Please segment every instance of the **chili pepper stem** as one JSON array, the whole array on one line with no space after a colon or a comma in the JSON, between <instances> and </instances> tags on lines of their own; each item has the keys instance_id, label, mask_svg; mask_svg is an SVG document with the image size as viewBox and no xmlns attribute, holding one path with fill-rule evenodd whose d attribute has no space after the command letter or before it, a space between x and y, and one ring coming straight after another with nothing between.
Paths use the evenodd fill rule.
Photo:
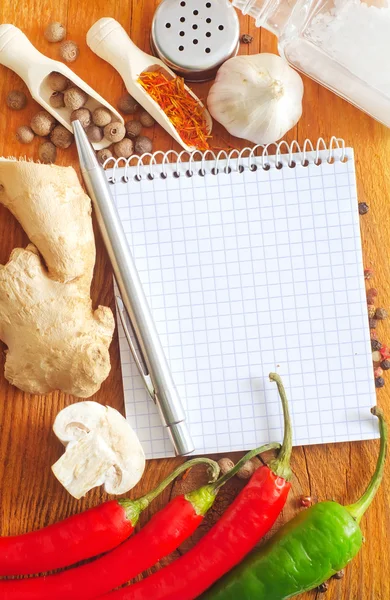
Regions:
<instances>
[{"instance_id":1,"label":"chili pepper stem","mask_svg":"<svg viewBox=\"0 0 390 600\"><path fill-rule=\"evenodd\" d=\"M353 518L359 523L364 514L372 502L377 492L383 478L385 464L387 452L388 434L388 430L383 411L376 406L371 409L372 414L378 417L379 421L380 437L380 449L376 468L373 476L363 496L355 503L346 507L346 508Z\"/></svg>"},{"instance_id":2,"label":"chili pepper stem","mask_svg":"<svg viewBox=\"0 0 390 600\"><path fill-rule=\"evenodd\" d=\"M270 462L268 466L277 476L281 477L287 481L291 480L292 474L290 466L290 462L292 451L292 428L291 421L286 393L281 379L279 375L275 373L270 373L269 376L270 380L276 382L283 409L284 427L284 437L281 449L277 458Z\"/></svg>"},{"instance_id":3,"label":"chili pepper stem","mask_svg":"<svg viewBox=\"0 0 390 600\"><path fill-rule=\"evenodd\" d=\"M153 490L144 496L136 500L122 499L118 501L125 510L126 516L134 526L138 521L140 514L174 479L187 470L199 464L208 464L211 471L211 481L214 482L218 477L220 470L217 462L207 458L195 458L185 462L177 468Z\"/></svg>"}]
</instances>

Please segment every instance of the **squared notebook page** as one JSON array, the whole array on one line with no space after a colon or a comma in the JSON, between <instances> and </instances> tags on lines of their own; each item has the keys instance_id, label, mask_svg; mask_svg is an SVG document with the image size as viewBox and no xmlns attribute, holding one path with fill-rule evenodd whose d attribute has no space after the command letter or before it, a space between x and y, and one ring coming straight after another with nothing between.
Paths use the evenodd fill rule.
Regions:
<instances>
[{"instance_id":1,"label":"squared notebook page","mask_svg":"<svg viewBox=\"0 0 390 600\"><path fill-rule=\"evenodd\" d=\"M168 177L147 180L147 167L140 168L144 176L141 181L134 180L136 168L127 168L128 182L122 181L123 169L117 169L112 189L120 215L173 376L184 405L197 454L249 449L268 442L282 440L282 412L275 385L268 380L268 373L276 370L282 377L290 401L295 445L359 440L377 437L377 424L369 410L376 402L366 304L353 151L347 148L348 161L329 164L325 152L320 166L313 165L314 155L308 154L310 166L304 167L296 155L296 168L288 168L286 155L282 155L283 168L277 170L274 158L270 157L271 168L267 171L262 168L252 171L211 174L213 162L204 162L206 176L197 175L201 164L193 165L194 177L184 175L189 165L181 165L181 177L174 178L175 165L167 165ZM173 448L156 410L146 391L120 326L120 346L127 416L137 432L148 458L173 456Z\"/></svg>"}]
</instances>

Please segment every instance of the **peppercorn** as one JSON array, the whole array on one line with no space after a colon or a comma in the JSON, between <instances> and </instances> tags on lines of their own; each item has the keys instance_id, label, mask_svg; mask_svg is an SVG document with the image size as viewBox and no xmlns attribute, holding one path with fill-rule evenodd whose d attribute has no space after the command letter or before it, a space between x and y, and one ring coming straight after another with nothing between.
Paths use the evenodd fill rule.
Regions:
<instances>
[{"instance_id":1,"label":"peppercorn","mask_svg":"<svg viewBox=\"0 0 390 600\"><path fill-rule=\"evenodd\" d=\"M127 138L125 138L120 141L115 144L114 143L113 149L115 154L118 158L120 157L129 158L133 153L134 149L134 145L132 140Z\"/></svg>"},{"instance_id":2,"label":"peppercorn","mask_svg":"<svg viewBox=\"0 0 390 600\"><path fill-rule=\"evenodd\" d=\"M61 125L57 125L53 130L50 135L50 140L57 148L61 148L65 149L69 147L72 143L74 139L73 135L68 129Z\"/></svg>"},{"instance_id":3,"label":"peppercorn","mask_svg":"<svg viewBox=\"0 0 390 600\"><path fill-rule=\"evenodd\" d=\"M103 107L99 107L94 110L94 111L92 115L92 119L94 124L101 127L104 127L109 124L112 120L112 116L111 112L107 109Z\"/></svg>"},{"instance_id":4,"label":"peppercorn","mask_svg":"<svg viewBox=\"0 0 390 600\"><path fill-rule=\"evenodd\" d=\"M369 211L369 207L366 202L362 202L358 204L358 208L359 212L360 215L364 215Z\"/></svg>"},{"instance_id":5,"label":"peppercorn","mask_svg":"<svg viewBox=\"0 0 390 600\"><path fill-rule=\"evenodd\" d=\"M79 88L75 87L71 87L64 92L64 100L65 106L73 111L78 109L84 106L89 98L88 94Z\"/></svg>"},{"instance_id":6,"label":"peppercorn","mask_svg":"<svg viewBox=\"0 0 390 600\"><path fill-rule=\"evenodd\" d=\"M128 121L125 123L126 131L126 136L131 139L133 139L140 135L142 129L142 125L140 121L136 120L130 120L132 121Z\"/></svg>"},{"instance_id":7,"label":"peppercorn","mask_svg":"<svg viewBox=\"0 0 390 600\"><path fill-rule=\"evenodd\" d=\"M27 102L27 98L25 94L21 91L13 90L7 94L6 103L9 108L13 110L21 110L26 107Z\"/></svg>"},{"instance_id":8,"label":"peppercorn","mask_svg":"<svg viewBox=\"0 0 390 600\"><path fill-rule=\"evenodd\" d=\"M126 93L120 97L117 103L117 106L119 110L125 114L134 114L139 108L139 104L130 94Z\"/></svg>"},{"instance_id":9,"label":"peppercorn","mask_svg":"<svg viewBox=\"0 0 390 600\"><path fill-rule=\"evenodd\" d=\"M146 128L152 127L155 123L155 119L146 111L142 111L140 115L140 121L143 127L148 127Z\"/></svg>"},{"instance_id":10,"label":"peppercorn","mask_svg":"<svg viewBox=\"0 0 390 600\"><path fill-rule=\"evenodd\" d=\"M299 500L299 502L300 506L304 508L308 508L314 504L314 501L312 497L310 496L301 496Z\"/></svg>"},{"instance_id":11,"label":"peppercorn","mask_svg":"<svg viewBox=\"0 0 390 600\"><path fill-rule=\"evenodd\" d=\"M390 348L387 346L382 345L381 350L380 348L380 353L383 359L390 359Z\"/></svg>"},{"instance_id":12,"label":"peppercorn","mask_svg":"<svg viewBox=\"0 0 390 600\"><path fill-rule=\"evenodd\" d=\"M345 575L345 573L344 569L341 569L341 570L334 574L333 577L334 579L338 580L342 579Z\"/></svg>"},{"instance_id":13,"label":"peppercorn","mask_svg":"<svg viewBox=\"0 0 390 600\"><path fill-rule=\"evenodd\" d=\"M373 318L369 318L369 325L370 329L376 329L377 324L377 320Z\"/></svg>"},{"instance_id":14,"label":"peppercorn","mask_svg":"<svg viewBox=\"0 0 390 600\"><path fill-rule=\"evenodd\" d=\"M388 314L386 310L383 308L377 308L375 314L375 318L378 320L384 320L388 318Z\"/></svg>"},{"instance_id":15,"label":"peppercorn","mask_svg":"<svg viewBox=\"0 0 390 600\"><path fill-rule=\"evenodd\" d=\"M383 377L378 377L376 378L375 379L375 384L376 388L381 388L385 385L385 381L384 381Z\"/></svg>"},{"instance_id":16,"label":"peppercorn","mask_svg":"<svg viewBox=\"0 0 390 600\"><path fill-rule=\"evenodd\" d=\"M225 457L218 460L218 464L220 468L220 475L224 475L230 471L234 466L234 462L229 458Z\"/></svg>"},{"instance_id":17,"label":"peppercorn","mask_svg":"<svg viewBox=\"0 0 390 600\"><path fill-rule=\"evenodd\" d=\"M253 36L252 36L249 34L243 34L241 37L241 42L244 44L250 44L253 40Z\"/></svg>"},{"instance_id":18,"label":"peppercorn","mask_svg":"<svg viewBox=\"0 0 390 600\"><path fill-rule=\"evenodd\" d=\"M118 121L110 123L104 127L104 136L110 141L115 143L121 141L125 136L126 130L124 125Z\"/></svg>"},{"instance_id":19,"label":"peppercorn","mask_svg":"<svg viewBox=\"0 0 390 600\"><path fill-rule=\"evenodd\" d=\"M328 591L329 587L329 586L328 582L323 582L325 583L320 584L317 589L319 593L326 593Z\"/></svg>"},{"instance_id":20,"label":"peppercorn","mask_svg":"<svg viewBox=\"0 0 390 600\"><path fill-rule=\"evenodd\" d=\"M389 370L390 368L390 360L386 359L380 363L381 368L384 370Z\"/></svg>"},{"instance_id":21,"label":"peppercorn","mask_svg":"<svg viewBox=\"0 0 390 600\"><path fill-rule=\"evenodd\" d=\"M239 479L246 480L250 478L253 474L255 472L256 468L256 467L252 460L248 460L239 470L236 475Z\"/></svg>"},{"instance_id":22,"label":"peppercorn","mask_svg":"<svg viewBox=\"0 0 390 600\"><path fill-rule=\"evenodd\" d=\"M66 34L66 29L61 23L57 22L51 22L46 28L44 32L44 36L46 40L52 43L59 42L65 38Z\"/></svg>"},{"instance_id":23,"label":"peppercorn","mask_svg":"<svg viewBox=\"0 0 390 600\"><path fill-rule=\"evenodd\" d=\"M369 268L364 270L364 278L367 280L371 279L374 275L374 270L371 268Z\"/></svg>"},{"instance_id":24,"label":"peppercorn","mask_svg":"<svg viewBox=\"0 0 390 600\"><path fill-rule=\"evenodd\" d=\"M139 136L136 138L135 145L135 150L137 154L141 155L145 153L151 153L153 149L153 145L152 141L149 137L145 136Z\"/></svg>"},{"instance_id":25,"label":"peppercorn","mask_svg":"<svg viewBox=\"0 0 390 600\"><path fill-rule=\"evenodd\" d=\"M69 84L69 80L65 76L58 72L53 71L47 76L46 80L48 85L54 91L60 92L64 92L67 88Z\"/></svg>"},{"instance_id":26,"label":"peppercorn","mask_svg":"<svg viewBox=\"0 0 390 600\"><path fill-rule=\"evenodd\" d=\"M31 143L35 136L33 131L32 130L29 126L24 125L17 128L16 133L16 138L20 143L27 144Z\"/></svg>"},{"instance_id":27,"label":"peppercorn","mask_svg":"<svg viewBox=\"0 0 390 600\"><path fill-rule=\"evenodd\" d=\"M373 304L373 302L371 300L377 297L378 293L376 289L374 288L370 288L367 292L367 300L369 304Z\"/></svg>"},{"instance_id":28,"label":"peppercorn","mask_svg":"<svg viewBox=\"0 0 390 600\"><path fill-rule=\"evenodd\" d=\"M376 310L376 309L375 305L371 304L368 304L368 314L369 318L373 318L375 314Z\"/></svg>"},{"instance_id":29,"label":"peppercorn","mask_svg":"<svg viewBox=\"0 0 390 600\"><path fill-rule=\"evenodd\" d=\"M381 349L382 345L378 340L374 339L372 339L371 342L371 347L373 351L379 351Z\"/></svg>"},{"instance_id":30,"label":"peppercorn","mask_svg":"<svg viewBox=\"0 0 390 600\"><path fill-rule=\"evenodd\" d=\"M106 148L99 150L96 154L99 162L102 166L104 163L104 162L113 156L112 152L107 148Z\"/></svg>"},{"instance_id":31,"label":"peppercorn","mask_svg":"<svg viewBox=\"0 0 390 600\"><path fill-rule=\"evenodd\" d=\"M64 94L61 92L53 92L49 100L50 105L54 108L61 108L65 106L64 101Z\"/></svg>"},{"instance_id":32,"label":"peppercorn","mask_svg":"<svg viewBox=\"0 0 390 600\"><path fill-rule=\"evenodd\" d=\"M86 133L88 138L91 143L95 143L100 142L103 138L103 130L99 127L93 124L90 124L86 129Z\"/></svg>"},{"instance_id":33,"label":"peppercorn","mask_svg":"<svg viewBox=\"0 0 390 600\"><path fill-rule=\"evenodd\" d=\"M382 357L381 352L377 351L373 351L375 352L372 352L372 360L374 364L374 365L378 365L382 361Z\"/></svg>"},{"instance_id":34,"label":"peppercorn","mask_svg":"<svg viewBox=\"0 0 390 600\"><path fill-rule=\"evenodd\" d=\"M50 142L43 142L39 147L38 152L39 158L43 163L47 164L51 164L55 162L57 153L56 147Z\"/></svg>"},{"instance_id":35,"label":"peppercorn","mask_svg":"<svg viewBox=\"0 0 390 600\"><path fill-rule=\"evenodd\" d=\"M382 377L383 373L383 369L379 366L374 369L374 376L375 378Z\"/></svg>"},{"instance_id":36,"label":"peppercorn","mask_svg":"<svg viewBox=\"0 0 390 600\"><path fill-rule=\"evenodd\" d=\"M60 46L60 55L62 59L66 62L74 62L78 58L79 54L79 49L77 44L73 41L68 40L62 42Z\"/></svg>"},{"instance_id":37,"label":"peppercorn","mask_svg":"<svg viewBox=\"0 0 390 600\"><path fill-rule=\"evenodd\" d=\"M52 130L56 125L56 120L51 114L46 111L39 111L36 115L35 114L31 120L30 125L35 134L43 137L49 135Z\"/></svg>"},{"instance_id":38,"label":"peppercorn","mask_svg":"<svg viewBox=\"0 0 390 600\"><path fill-rule=\"evenodd\" d=\"M81 108L76 110L72 111L70 118L71 121L78 120L80 121L80 123L85 130L91 123L92 118L91 113L87 108Z\"/></svg>"}]
</instances>

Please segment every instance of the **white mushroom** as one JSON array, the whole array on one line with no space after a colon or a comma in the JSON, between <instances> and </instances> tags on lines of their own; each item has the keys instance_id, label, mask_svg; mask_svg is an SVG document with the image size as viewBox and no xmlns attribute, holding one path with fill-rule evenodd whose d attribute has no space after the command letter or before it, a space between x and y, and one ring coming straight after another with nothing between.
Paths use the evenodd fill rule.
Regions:
<instances>
[{"instance_id":1,"label":"white mushroom","mask_svg":"<svg viewBox=\"0 0 390 600\"><path fill-rule=\"evenodd\" d=\"M64 409L57 415L53 427L54 433L66 447L65 453L52 467L53 473L72 496L79 499L94 487L104 484L106 492L110 494L122 494L133 488L141 478L145 467L145 456L141 445L136 434L124 417L113 408L104 406L92 401L86 401L71 405Z\"/></svg>"}]
</instances>

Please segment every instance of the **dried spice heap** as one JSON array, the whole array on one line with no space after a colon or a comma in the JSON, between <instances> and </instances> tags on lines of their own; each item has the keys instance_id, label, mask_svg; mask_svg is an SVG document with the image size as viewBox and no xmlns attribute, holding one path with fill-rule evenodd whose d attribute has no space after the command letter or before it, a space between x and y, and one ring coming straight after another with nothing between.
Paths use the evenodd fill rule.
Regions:
<instances>
[{"instance_id":1,"label":"dried spice heap","mask_svg":"<svg viewBox=\"0 0 390 600\"><path fill-rule=\"evenodd\" d=\"M203 108L199 105L198 101L189 94L185 87L183 78L179 77L169 80L164 73L144 71L140 76L138 81L147 92L157 103L162 109L170 120L178 132L184 143L199 150L204 151L210 148L208 142L209 137L207 125Z\"/></svg>"}]
</instances>

